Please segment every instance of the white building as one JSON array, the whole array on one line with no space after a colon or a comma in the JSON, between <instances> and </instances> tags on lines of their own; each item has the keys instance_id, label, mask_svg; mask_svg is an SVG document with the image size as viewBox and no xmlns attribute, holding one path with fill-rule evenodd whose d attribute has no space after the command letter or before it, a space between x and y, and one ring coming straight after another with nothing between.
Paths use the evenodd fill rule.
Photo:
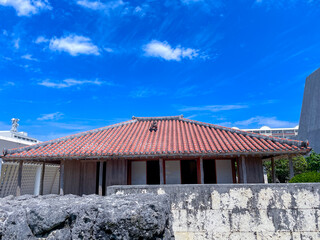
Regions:
<instances>
[{"instance_id":1,"label":"white building","mask_svg":"<svg viewBox=\"0 0 320 240\"><path fill-rule=\"evenodd\" d=\"M294 137L298 135L299 125L293 128L271 128L267 126L264 126L258 129L240 129L242 130L250 132L257 133L268 136L283 138L294 139L296 138ZM233 127L235 128L233 129L239 129L237 128Z\"/></svg>"},{"instance_id":2,"label":"white building","mask_svg":"<svg viewBox=\"0 0 320 240\"><path fill-rule=\"evenodd\" d=\"M27 164L23 166L22 175L22 194L32 194L37 195L42 194L58 193L59 166L55 165L46 165L43 172L43 164ZM19 119L14 118L10 121L12 121L12 126L11 130L4 131L0 131L0 148L1 154L6 149L10 149L33 145L41 142L36 139L28 136L27 132L18 132L18 125ZM0 170L1 174L0 179L0 197L16 194L17 183L18 167L19 167L18 163L3 163L0 157ZM43 186L40 186L41 178L44 171L44 182Z\"/></svg>"}]
</instances>

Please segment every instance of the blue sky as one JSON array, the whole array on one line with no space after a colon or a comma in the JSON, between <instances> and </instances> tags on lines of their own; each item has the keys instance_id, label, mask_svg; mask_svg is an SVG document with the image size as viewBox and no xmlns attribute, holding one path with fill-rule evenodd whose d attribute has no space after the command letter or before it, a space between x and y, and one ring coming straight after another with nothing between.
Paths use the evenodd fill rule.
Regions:
<instances>
[{"instance_id":1,"label":"blue sky","mask_svg":"<svg viewBox=\"0 0 320 240\"><path fill-rule=\"evenodd\" d=\"M310 0L237 0L221 1L191 0L135 1L115 0L111 1L67 0L0 0L0 130L9 130L12 116L21 119L19 129L40 140L47 140L127 120L133 116L152 116L183 115L188 118L230 127L251 128L267 125L271 127L294 127L299 121L305 78L320 66L320 2Z\"/></svg>"}]
</instances>

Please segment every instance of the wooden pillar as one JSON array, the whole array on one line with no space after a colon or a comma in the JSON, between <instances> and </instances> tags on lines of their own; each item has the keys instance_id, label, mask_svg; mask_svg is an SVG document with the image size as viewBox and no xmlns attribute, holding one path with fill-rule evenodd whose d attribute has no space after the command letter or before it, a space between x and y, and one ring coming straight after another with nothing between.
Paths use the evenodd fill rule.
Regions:
<instances>
[{"instance_id":1,"label":"wooden pillar","mask_svg":"<svg viewBox=\"0 0 320 240\"><path fill-rule=\"evenodd\" d=\"M60 195L64 195L64 165L65 161L63 160L61 160L60 165L60 189L59 191Z\"/></svg>"},{"instance_id":2,"label":"wooden pillar","mask_svg":"<svg viewBox=\"0 0 320 240\"><path fill-rule=\"evenodd\" d=\"M240 158L237 158L236 161L237 165L238 183L242 183L242 169L240 163L241 165L241 162Z\"/></svg>"},{"instance_id":3,"label":"wooden pillar","mask_svg":"<svg viewBox=\"0 0 320 240\"><path fill-rule=\"evenodd\" d=\"M271 163L272 177L272 182L275 183L276 181L275 166L275 161L273 156L271 159Z\"/></svg>"},{"instance_id":4,"label":"wooden pillar","mask_svg":"<svg viewBox=\"0 0 320 240\"><path fill-rule=\"evenodd\" d=\"M200 161L200 183L203 184L204 184L204 175L203 162L203 158L201 157L199 161Z\"/></svg>"},{"instance_id":5,"label":"wooden pillar","mask_svg":"<svg viewBox=\"0 0 320 240\"><path fill-rule=\"evenodd\" d=\"M99 180L98 193L101 197L102 196L102 192L103 176L103 163L104 162L100 161L99 166Z\"/></svg>"},{"instance_id":6,"label":"wooden pillar","mask_svg":"<svg viewBox=\"0 0 320 240\"><path fill-rule=\"evenodd\" d=\"M242 156L241 161L242 175L243 179L243 183L247 183L247 174L246 165L246 161L245 156Z\"/></svg>"},{"instance_id":7,"label":"wooden pillar","mask_svg":"<svg viewBox=\"0 0 320 240\"><path fill-rule=\"evenodd\" d=\"M163 159L160 158L159 160L159 164L160 178L160 183L161 185L164 184L164 172L163 163Z\"/></svg>"},{"instance_id":8,"label":"wooden pillar","mask_svg":"<svg viewBox=\"0 0 320 240\"><path fill-rule=\"evenodd\" d=\"M45 168L45 162L43 162L42 166L42 170L40 184L40 190L39 194L42 195L43 195L44 182Z\"/></svg>"},{"instance_id":9,"label":"wooden pillar","mask_svg":"<svg viewBox=\"0 0 320 240\"><path fill-rule=\"evenodd\" d=\"M289 177L290 179L294 177L294 171L292 159L292 156L289 156Z\"/></svg>"},{"instance_id":10,"label":"wooden pillar","mask_svg":"<svg viewBox=\"0 0 320 240\"><path fill-rule=\"evenodd\" d=\"M232 171L233 179L233 183L237 183L236 175L236 171L235 166L236 160L234 159L233 158L231 162L232 164Z\"/></svg>"},{"instance_id":11,"label":"wooden pillar","mask_svg":"<svg viewBox=\"0 0 320 240\"><path fill-rule=\"evenodd\" d=\"M201 166L200 159L202 158L198 158L196 161L197 171L197 184L201 184Z\"/></svg>"},{"instance_id":12,"label":"wooden pillar","mask_svg":"<svg viewBox=\"0 0 320 240\"><path fill-rule=\"evenodd\" d=\"M20 196L21 194L21 189L22 177L23 161L20 161L19 164L18 172L17 187L16 192L16 196Z\"/></svg>"}]
</instances>

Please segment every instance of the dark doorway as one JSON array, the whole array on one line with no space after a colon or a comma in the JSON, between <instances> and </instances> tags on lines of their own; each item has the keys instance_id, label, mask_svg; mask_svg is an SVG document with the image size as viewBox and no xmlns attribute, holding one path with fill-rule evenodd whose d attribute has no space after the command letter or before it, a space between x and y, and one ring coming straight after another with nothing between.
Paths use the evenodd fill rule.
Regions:
<instances>
[{"instance_id":1,"label":"dark doorway","mask_svg":"<svg viewBox=\"0 0 320 240\"><path fill-rule=\"evenodd\" d=\"M215 164L215 160L203 160L203 165L204 179L204 183L207 184L213 184L217 183L216 180L216 173Z\"/></svg>"},{"instance_id":2,"label":"dark doorway","mask_svg":"<svg viewBox=\"0 0 320 240\"><path fill-rule=\"evenodd\" d=\"M182 160L181 163L181 183L184 184L197 184L197 167L196 160Z\"/></svg>"},{"instance_id":3,"label":"dark doorway","mask_svg":"<svg viewBox=\"0 0 320 240\"><path fill-rule=\"evenodd\" d=\"M149 185L156 184L160 184L160 170L159 161L147 161L147 184L151 184Z\"/></svg>"},{"instance_id":4,"label":"dark doorway","mask_svg":"<svg viewBox=\"0 0 320 240\"><path fill-rule=\"evenodd\" d=\"M96 194L99 194L99 186L100 170L100 164L103 164L102 186L102 195L105 196L106 194L106 162L97 162L96 167L96 191L95 189Z\"/></svg>"}]
</instances>

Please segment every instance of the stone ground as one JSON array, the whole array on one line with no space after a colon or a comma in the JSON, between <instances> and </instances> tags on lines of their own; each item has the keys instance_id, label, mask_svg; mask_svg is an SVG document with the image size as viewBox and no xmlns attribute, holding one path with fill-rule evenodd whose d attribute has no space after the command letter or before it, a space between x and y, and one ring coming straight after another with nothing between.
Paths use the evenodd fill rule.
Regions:
<instances>
[{"instance_id":1,"label":"stone ground","mask_svg":"<svg viewBox=\"0 0 320 240\"><path fill-rule=\"evenodd\" d=\"M106 197L94 195L89 195L81 197L73 195L67 195L63 196L55 195L36 196L26 195L18 197L9 196L5 198L0 199L0 239L102 239L174 239L172 227L172 219L168 197L164 195L158 196L151 194L131 194L126 196L120 195L113 195Z\"/></svg>"}]
</instances>

